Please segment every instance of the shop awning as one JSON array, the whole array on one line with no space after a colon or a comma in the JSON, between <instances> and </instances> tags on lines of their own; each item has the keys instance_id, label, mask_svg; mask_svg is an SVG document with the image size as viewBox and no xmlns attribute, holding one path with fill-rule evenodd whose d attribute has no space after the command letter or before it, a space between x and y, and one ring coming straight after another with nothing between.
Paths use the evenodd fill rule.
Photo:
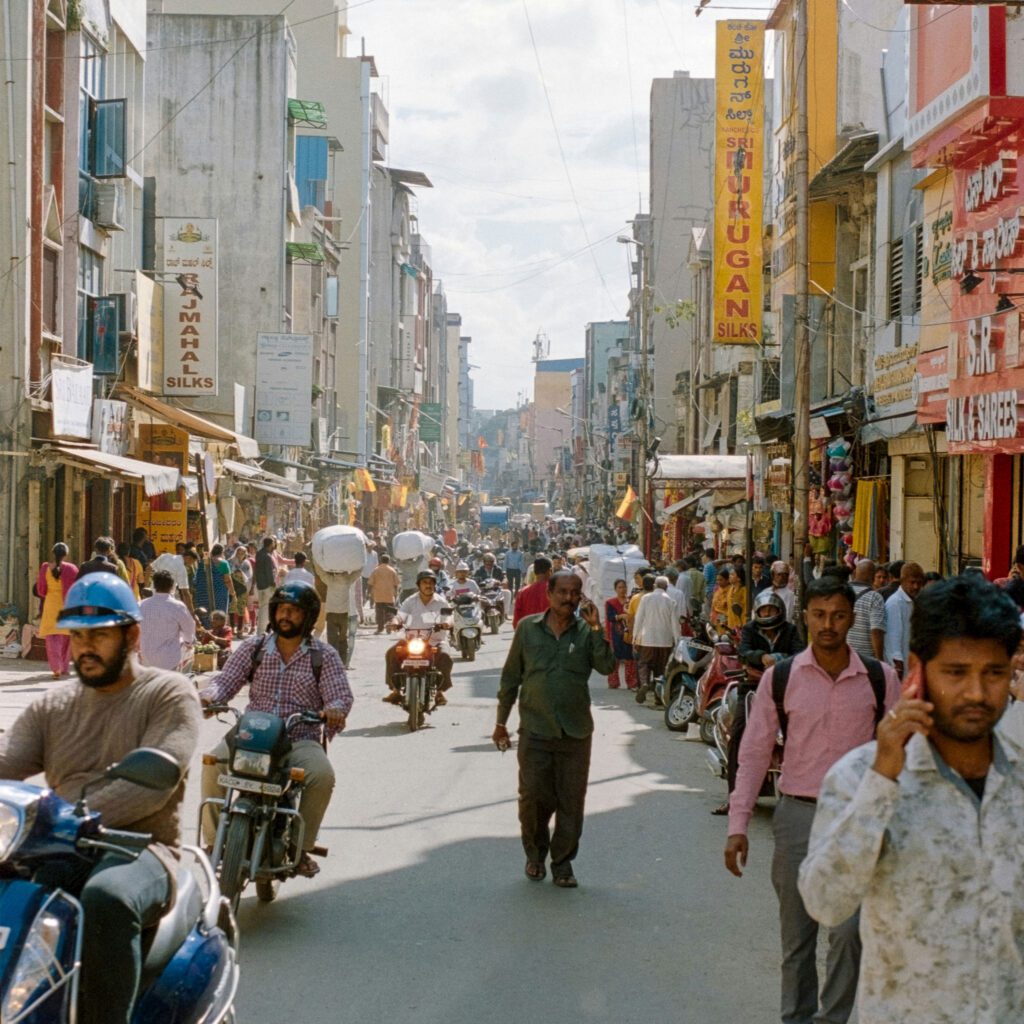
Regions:
<instances>
[{"instance_id":1,"label":"shop awning","mask_svg":"<svg viewBox=\"0 0 1024 1024\"><path fill-rule=\"evenodd\" d=\"M295 501L308 502L312 500L313 482L297 482L268 472L256 466L225 458L222 462L222 471L257 490Z\"/></svg>"},{"instance_id":2,"label":"shop awning","mask_svg":"<svg viewBox=\"0 0 1024 1024\"><path fill-rule=\"evenodd\" d=\"M136 408L144 410L169 423L187 430L193 436L223 443L236 445L240 454L245 458L256 458L260 455L258 443L254 439L220 426L190 411L171 406L150 395L130 385L121 384L116 392Z\"/></svg>"},{"instance_id":3,"label":"shop awning","mask_svg":"<svg viewBox=\"0 0 1024 1024\"><path fill-rule=\"evenodd\" d=\"M687 481L695 483L705 482L705 486L713 486L721 482L745 481L747 476L747 456L723 455L659 455L657 459L647 463L648 478L654 481Z\"/></svg>"},{"instance_id":4,"label":"shop awning","mask_svg":"<svg viewBox=\"0 0 1024 1024\"><path fill-rule=\"evenodd\" d=\"M141 482L148 496L176 492L181 485L182 479L179 469L103 452L97 449L56 446L43 451L55 455L59 461L84 468L88 471L124 479L134 483Z\"/></svg>"},{"instance_id":5,"label":"shop awning","mask_svg":"<svg viewBox=\"0 0 1024 1024\"><path fill-rule=\"evenodd\" d=\"M686 498L676 502L663 509L655 509L655 518L658 522L663 524L673 515L677 514L698 501L702 498L712 493L711 489L705 488L698 491Z\"/></svg>"}]
</instances>

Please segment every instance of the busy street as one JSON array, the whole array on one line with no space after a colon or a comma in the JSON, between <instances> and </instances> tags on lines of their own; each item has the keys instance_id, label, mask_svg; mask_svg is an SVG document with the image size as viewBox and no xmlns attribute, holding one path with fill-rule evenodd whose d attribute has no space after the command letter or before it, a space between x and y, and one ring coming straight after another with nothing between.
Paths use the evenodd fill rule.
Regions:
<instances>
[{"instance_id":1,"label":"busy street","mask_svg":"<svg viewBox=\"0 0 1024 1024\"><path fill-rule=\"evenodd\" d=\"M724 824L708 815L725 790L704 767L704 744L666 731L660 709L638 707L630 690L611 691L597 675L592 681L596 735L576 893L525 880L517 828L515 752L500 755L490 741L499 673L513 633L508 625L488 639L475 664L456 664L449 705L431 715L428 728L410 735L403 714L381 703L383 654L389 638L360 627L351 674L355 703L350 726L330 747L339 782L320 835L329 852L316 879L290 881L273 904L261 904L250 889L242 898L238 921L242 932L239 1019L255 1024L325 1018L470 1023L514 1005L517 1019L637 1023L690 1018L708 1024L769 1018L775 1003L777 940L770 883L770 805L759 812L752 831L756 848L748 878L738 882L721 867ZM0 672L0 726L7 728L21 708L44 692L50 673L18 667ZM198 801L197 772L193 765L184 820L191 830ZM201 749L211 748L228 726L210 720L203 725ZM741 931L744 969L722 985L723 970L735 957Z\"/></svg>"},{"instance_id":2,"label":"busy street","mask_svg":"<svg viewBox=\"0 0 1024 1024\"><path fill-rule=\"evenodd\" d=\"M1024 1024L1024 290L1024 73L1024 0L458 0L0 0L0 849L0 1024L570 1024Z\"/></svg>"}]
</instances>

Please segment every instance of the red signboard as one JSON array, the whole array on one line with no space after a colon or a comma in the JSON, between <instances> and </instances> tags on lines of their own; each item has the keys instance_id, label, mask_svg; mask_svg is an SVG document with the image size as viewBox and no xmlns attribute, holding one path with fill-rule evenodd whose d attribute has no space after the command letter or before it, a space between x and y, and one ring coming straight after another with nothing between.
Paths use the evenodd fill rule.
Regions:
<instances>
[{"instance_id":1,"label":"red signboard","mask_svg":"<svg viewBox=\"0 0 1024 1024\"><path fill-rule=\"evenodd\" d=\"M910 11L908 105L905 143L912 147L939 135L962 115L990 98L1004 96L1006 91L1006 7L971 4L921 4Z\"/></svg>"}]
</instances>

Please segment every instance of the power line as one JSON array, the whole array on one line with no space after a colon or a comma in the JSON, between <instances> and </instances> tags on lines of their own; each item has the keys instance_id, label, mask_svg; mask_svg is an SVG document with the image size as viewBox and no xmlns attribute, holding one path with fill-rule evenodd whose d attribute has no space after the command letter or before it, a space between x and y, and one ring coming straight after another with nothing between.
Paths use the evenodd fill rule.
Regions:
<instances>
[{"instance_id":1,"label":"power line","mask_svg":"<svg viewBox=\"0 0 1024 1024\"><path fill-rule=\"evenodd\" d=\"M626 60L626 74L627 78L631 125L638 192L638 212L642 211L642 202L643 192L635 109L632 74L632 66L629 35L628 0L622 0L623 35Z\"/></svg>"},{"instance_id":2,"label":"power line","mask_svg":"<svg viewBox=\"0 0 1024 1024\"><path fill-rule=\"evenodd\" d=\"M156 47L147 47L140 49L131 48L123 50L106 50L96 54L80 57L81 60L95 60L108 57L141 55L178 49L188 49L221 45L227 45L244 40L242 36L227 38L201 43L174 43ZM0 64L35 63L45 63L51 61L64 61L67 57L63 54L38 58L33 56L23 57L0 58ZM329 17L337 16L338 10L331 10L302 20L289 22L280 28L275 28L271 31L282 32ZM346 6L350 10L376 2L376 0L359 0ZM241 15L237 16L280 17L291 5L291 1L278 15Z\"/></svg>"},{"instance_id":3,"label":"power line","mask_svg":"<svg viewBox=\"0 0 1024 1024\"><path fill-rule=\"evenodd\" d=\"M522 0L523 8L530 38L549 115L554 132L562 164L577 213L583 234L588 246L592 245L569 168L550 97L528 7L527 0ZM601 268L591 247L591 255L598 274L612 307L616 309L617 305L612 296Z\"/></svg>"}]
</instances>

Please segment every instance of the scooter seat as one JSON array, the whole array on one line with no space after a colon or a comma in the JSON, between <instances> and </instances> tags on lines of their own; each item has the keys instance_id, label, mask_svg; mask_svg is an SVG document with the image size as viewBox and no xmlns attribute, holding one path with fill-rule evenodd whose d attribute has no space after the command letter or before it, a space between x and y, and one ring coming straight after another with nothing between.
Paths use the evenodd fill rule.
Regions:
<instances>
[{"instance_id":1,"label":"scooter seat","mask_svg":"<svg viewBox=\"0 0 1024 1024\"><path fill-rule=\"evenodd\" d=\"M194 875L188 867L181 865L176 872L177 890L175 902L170 911L163 916L155 927L143 933L144 954L143 973L143 984L157 976L175 955L198 920L203 904L202 893Z\"/></svg>"}]
</instances>

